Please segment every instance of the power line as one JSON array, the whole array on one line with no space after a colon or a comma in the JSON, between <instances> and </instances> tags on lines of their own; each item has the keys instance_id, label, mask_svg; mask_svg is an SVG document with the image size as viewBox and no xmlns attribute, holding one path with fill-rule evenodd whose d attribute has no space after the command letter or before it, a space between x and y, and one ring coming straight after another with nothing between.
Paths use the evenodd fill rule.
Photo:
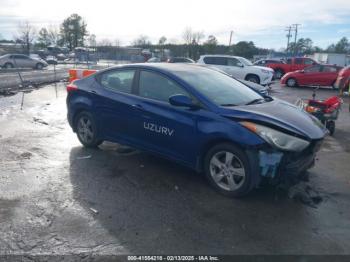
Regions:
<instances>
[{"instance_id":1,"label":"power line","mask_svg":"<svg viewBox=\"0 0 350 262\"><path fill-rule=\"evenodd\" d=\"M285 27L287 28L284 30L288 32L286 36L287 38L287 46L286 50L288 54L289 47L290 39L292 36L291 32L292 28L292 26L287 26L289 27Z\"/></svg>"},{"instance_id":2,"label":"power line","mask_svg":"<svg viewBox=\"0 0 350 262\"><path fill-rule=\"evenodd\" d=\"M294 24L292 25L295 31L294 40L294 57L297 53L297 38L298 30L298 26L302 25L300 24Z\"/></svg>"}]
</instances>

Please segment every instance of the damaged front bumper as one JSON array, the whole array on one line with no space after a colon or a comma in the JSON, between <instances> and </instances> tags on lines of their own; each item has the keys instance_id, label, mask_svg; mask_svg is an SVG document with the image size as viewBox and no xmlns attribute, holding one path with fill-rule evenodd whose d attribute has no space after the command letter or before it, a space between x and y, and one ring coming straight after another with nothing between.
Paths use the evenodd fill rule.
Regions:
<instances>
[{"instance_id":1,"label":"damaged front bumper","mask_svg":"<svg viewBox=\"0 0 350 262\"><path fill-rule=\"evenodd\" d=\"M280 151L267 146L266 148L262 148L254 152L255 153L250 152L249 157L254 165L258 167L252 170L254 170L258 173L258 177L256 177L256 186L258 186L263 178L267 178L272 181L279 182L287 178L296 177L304 173L305 171L313 166L315 162L315 157L321 146L322 140L311 142L307 148L301 152L294 152Z\"/></svg>"}]
</instances>

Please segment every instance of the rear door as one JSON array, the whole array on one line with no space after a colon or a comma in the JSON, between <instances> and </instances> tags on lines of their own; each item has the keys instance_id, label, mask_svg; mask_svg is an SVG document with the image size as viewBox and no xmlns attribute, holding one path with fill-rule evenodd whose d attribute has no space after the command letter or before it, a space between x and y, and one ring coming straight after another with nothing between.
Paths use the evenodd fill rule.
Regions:
<instances>
[{"instance_id":1,"label":"rear door","mask_svg":"<svg viewBox=\"0 0 350 262\"><path fill-rule=\"evenodd\" d=\"M23 55L13 55L14 63L17 67L22 68L30 68L34 67L32 60L27 56Z\"/></svg>"},{"instance_id":2,"label":"rear door","mask_svg":"<svg viewBox=\"0 0 350 262\"><path fill-rule=\"evenodd\" d=\"M135 136L135 127L139 112L134 109L134 105L138 103L138 97L134 95L134 81L136 74L136 69L112 69L98 75L96 84L99 88L95 88L91 91L94 97L94 102L97 115L98 125L101 129L102 133L112 141L118 141L122 140L132 144L136 143Z\"/></svg>"},{"instance_id":3,"label":"rear door","mask_svg":"<svg viewBox=\"0 0 350 262\"><path fill-rule=\"evenodd\" d=\"M316 66L312 66L304 69L304 73L300 73L300 75L297 80L299 85L320 85L321 83L320 75L321 67L322 66L317 65Z\"/></svg>"},{"instance_id":4,"label":"rear door","mask_svg":"<svg viewBox=\"0 0 350 262\"><path fill-rule=\"evenodd\" d=\"M138 94L140 98L137 106L140 112L138 115L139 119L136 129L138 134L138 139L143 146L147 149L187 163L194 164L196 160L194 151L197 149L196 138L196 112L187 108L177 107L170 105L169 100L170 95L182 94L191 97L191 95L180 85L168 77L155 71L141 70L139 75Z\"/></svg>"},{"instance_id":5,"label":"rear door","mask_svg":"<svg viewBox=\"0 0 350 262\"><path fill-rule=\"evenodd\" d=\"M337 78L338 74L338 68L334 66L323 65L321 68L320 80L322 85L325 86L332 86L335 82Z\"/></svg>"},{"instance_id":6,"label":"rear door","mask_svg":"<svg viewBox=\"0 0 350 262\"><path fill-rule=\"evenodd\" d=\"M225 57L211 56L207 56L209 57L204 57L203 62L204 60L205 64L209 65L215 68L217 68L229 74L231 74L230 73L227 66L227 59Z\"/></svg>"},{"instance_id":7,"label":"rear door","mask_svg":"<svg viewBox=\"0 0 350 262\"><path fill-rule=\"evenodd\" d=\"M243 64L237 59L235 58L227 58L227 64L228 68L227 70L232 73L229 73L233 76L239 79L244 79L246 74Z\"/></svg>"}]
</instances>

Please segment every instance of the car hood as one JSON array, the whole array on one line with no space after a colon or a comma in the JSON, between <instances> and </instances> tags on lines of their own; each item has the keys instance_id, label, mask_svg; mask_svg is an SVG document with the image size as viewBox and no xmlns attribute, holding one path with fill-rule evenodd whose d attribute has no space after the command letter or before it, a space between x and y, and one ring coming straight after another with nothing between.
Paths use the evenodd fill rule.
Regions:
<instances>
[{"instance_id":1,"label":"car hood","mask_svg":"<svg viewBox=\"0 0 350 262\"><path fill-rule=\"evenodd\" d=\"M260 104L230 107L224 107L222 114L223 116L240 120L257 122L263 124L265 123L270 126L274 126L280 129L284 129L309 139L321 139L328 133L324 127L316 118L297 107L287 102L274 98L273 101Z\"/></svg>"}]
</instances>

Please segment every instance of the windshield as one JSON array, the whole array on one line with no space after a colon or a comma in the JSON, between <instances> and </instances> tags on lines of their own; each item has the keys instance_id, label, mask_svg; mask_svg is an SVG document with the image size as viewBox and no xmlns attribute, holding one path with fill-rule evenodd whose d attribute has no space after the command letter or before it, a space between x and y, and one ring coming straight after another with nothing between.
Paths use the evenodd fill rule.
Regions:
<instances>
[{"instance_id":1,"label":"windshield","mask_svg":"<svg viewBox=\"0 0 350 262\"><path fill-rule=\"evenodd\" d=\"M198 91L204 95L210 100L217 105L222 106L229 106L244 105L251 102L251 101L264 99L260 95L255 92L245 85L241 83L227 75L211 69L197 67L196 70L183 70L174 72L177 76L181 78L196 89Z\"/></svg>"},{"instance_id":2,"label":"windshield","mask_svg":"<svg viewBox=\"0 0 350 262\"><path fill-rule=\"evenodd\" d=\"M241 62L242 63L246 66L251 66L254 64L252 62L245 58L241 57L239 59Z\"/></svg>"}]
</instances>

